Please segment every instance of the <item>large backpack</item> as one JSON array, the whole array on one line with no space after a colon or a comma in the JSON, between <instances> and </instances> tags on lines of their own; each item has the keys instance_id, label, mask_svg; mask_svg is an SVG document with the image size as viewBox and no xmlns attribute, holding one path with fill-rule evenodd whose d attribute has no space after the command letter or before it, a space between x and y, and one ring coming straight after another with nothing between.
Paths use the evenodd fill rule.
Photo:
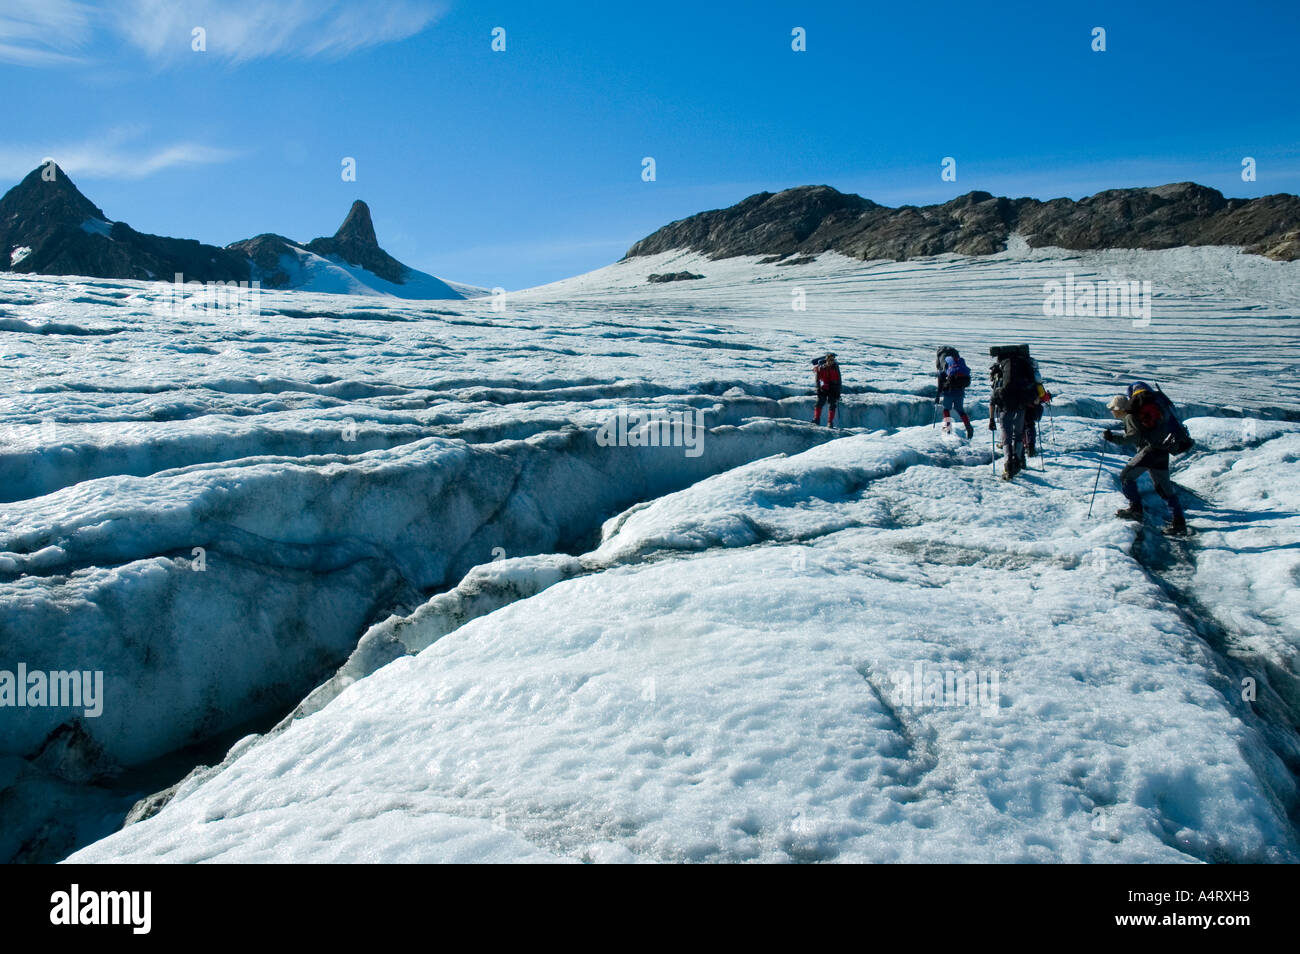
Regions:
<instances>
[{"instance_id":1,"label":"large backpack","mask_svg":"<svg viewBox=\"0 0 1300 954\"><path fill-rule=\"evenodd\" d=\"M952 364L951 369L946 371L946 387L956 390L968 388L971 382L971 377L968 367L960 355L952 355Z\"/></svg>"},{"instance_id":2,"label":"large backpack","mask_svg":"<svg viewBox=\"0 0 1300 954\"><path fill-rule=\"evenodd\" d=\"M990 353L995 359L992 377L993 398L1004 410L1026 407L1035 402L1037 395L1035 370L1029 355L1028 346L1015 346L990 348Z\"/></svg>"},{"instance_id":3,"label":"large backpack","mask_svg":"<svg viewBox=\"0 0 1300 954\"><path fill-rule=\"evenodd\" d=\"M1173 455L1185 454L1195 446L1194 440L1178 417L1173 404L1163 391L1139 380L1129 387L1129 413L1134 417L1143 438L1154 446Z\"/></svg>"},{"instance_id":4,"label":"large backpack","mask_svg":"<svg viewBox=\"0 0 1300 954\"><path fill-rule=\"evenodd\" d=\"M936 356L936 370L941 372L945 369L947 357L960 358L958 351L950 346L939 347Z\"/></svg>"}]
</instances>

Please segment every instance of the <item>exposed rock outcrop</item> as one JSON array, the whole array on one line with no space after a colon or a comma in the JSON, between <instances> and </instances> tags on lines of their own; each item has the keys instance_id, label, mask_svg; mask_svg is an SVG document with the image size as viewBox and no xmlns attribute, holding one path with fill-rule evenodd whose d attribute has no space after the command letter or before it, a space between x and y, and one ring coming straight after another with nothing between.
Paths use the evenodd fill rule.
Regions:
<instances>
[{"instance_id":1,"label":"exposed rock outcrop","mask_svg":"<svg viewBox=\"0 0 1300 954\"><path fill-rule=\"evenodd\" d=\"M36 168L0 199L0 271L57 275L81 275L104 278L172 280L177 272L196 281L248 281L249 263L236 253L189 239L178 239L137 232L124 222L114 222L83 195L59 167L52 164Z\"/></svg>"},{"instance_id":2,"label":"exposed rock outcrop","mask_svg":"<svg viewBox=\"0 0 1300 954\"><path fill-rule=\"evenodd\" d=\"M1056 246L1076 250L1115 248L1161 249L1186 245L1230 245L1283 261L1300 258L1300 197L1284 193L1255 199L1228 199L1216 190L1193 183L1177 183L1158 187L1110 190L1079 200L996 197L986 192L971 192L939 205L886 208L858 195L844 194L828 186L807 186L750 196L730 208L705 212L670 224L632 246L625 258L676 250L694 250L715 259L746 255L766 256L770 264L788 264L792 256L807 257L833 250L858 259L905 259L946 253L985 255L1002 251L1013 233L1023 234L1031 247Z\"/></svg>"}]
</instances>

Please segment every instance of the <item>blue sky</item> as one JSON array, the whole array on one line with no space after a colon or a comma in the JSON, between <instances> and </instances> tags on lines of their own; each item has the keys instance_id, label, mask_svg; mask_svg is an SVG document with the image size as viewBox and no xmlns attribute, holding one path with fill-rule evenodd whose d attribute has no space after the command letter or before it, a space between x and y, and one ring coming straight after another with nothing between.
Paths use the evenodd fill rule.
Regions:
<instances>
[{"instance_id":1,"label":"blue sky","mask_svg":"<svg viewBox=\"0 0 1300 954\"><path fill-rule=\"evenodd\" d=\"M456 280L515 289L580 273L617 260L634 241L667 222L762 191L822 182L890 205L940 202L973 189L1043 198L1191 179L1240 197L1300 191L1299 3L1278 2L796 3L763 2L627 4L373 0L121 0L103 5L66 0L6 0L0 10L0 84L5 91L0 166L3 188L51 155L108 215L146 231L223 244L270 230L301 241L334 232L355 197L370 203L381 245L407 264ZM957 159L957 182L941 181L941 159ZM357 161L357 182L342 181L342 157ZM1257 160L1257 181L1240 179L1244 156ZM207 51L191 50L195 26L207 29ZM1091 50L1093 27L1106 29L1106 52ZM807 51L790 49L794 27L806 29ZM645 156L656 159L656 182L640 178ZM493 28L506 29L506 51L491 50Z\"/></svg>"}]
</instances>

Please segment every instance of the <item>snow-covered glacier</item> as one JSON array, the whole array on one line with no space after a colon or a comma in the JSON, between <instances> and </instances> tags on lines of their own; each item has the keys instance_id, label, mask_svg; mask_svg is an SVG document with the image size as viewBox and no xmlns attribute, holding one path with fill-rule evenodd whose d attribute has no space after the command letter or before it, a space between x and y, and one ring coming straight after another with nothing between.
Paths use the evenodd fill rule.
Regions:
<instances>
[{"instance_id":1,"label":"snow-covered glacier","mask_svg":"<svg viewBox=\"0 0 1300 954\"><path fill-rule=\"evenodd\" d=\"M9 858L87 861L1298 861L1300 500L1299 267L1221 249L1085 253L1017 247L997 256L862 264L830 254L794 267L666 253L498 299L422 303L264 291L260 316L160 309L151 284L13 276L0 282L0 669L103 671L103 714L48 707L0 708L0 853ZM933 429L933 347L953 343L978 367L988 345L1028 341L1057 399L1043 459L1011 485L991 476L989 431L968 442ZM1115 521L1117 457L1099 461L1106 398L1132 377L1155 377L1183 408L1199 446L1175 470L1197 535L1183 542ZM1043 285L1065 275L1152 279L1151 319L1045 317ZM812 427L808 359L833 349L847 376L841 430ZM607 440L613 421L660 416L696 428L697 446ZM649 272L703 273L699 281L648 285Z\"/></svg>"}]
</instances>

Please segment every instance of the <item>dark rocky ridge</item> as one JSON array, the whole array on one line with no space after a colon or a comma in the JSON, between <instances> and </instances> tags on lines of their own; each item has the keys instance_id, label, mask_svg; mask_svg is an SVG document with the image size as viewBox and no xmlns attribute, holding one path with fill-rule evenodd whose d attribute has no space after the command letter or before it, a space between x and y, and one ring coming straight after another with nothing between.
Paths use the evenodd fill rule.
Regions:
<instances>
[{"instance_id":1,"label":"dark rocky ridge","mask_svg":"<svg viewBox=\"0 0 1300 954\"><path fill-rule=\"evenodd\" d=\"M807 186L750 196L730 208L705 212L671 223L633 245L623 259L675 250L692 250L716 259L746 255L766 256L770 261L833 251L864 260L881 259L903 260L949 252L968 255L988 255L1005 249L1009 237L1019 231L1032 247L1056 246L1074 250L1114 248L1157 249L1191 245L1230 245L1279 260L1300 259L1300 197L1284 193L1255 199L1227 199L1217 191L1190 182L1156 187L1110 190L1080 200L995 197L986 192L972 192L939 205L890 208L827 186Z\"/></svg>"},{"instance_id":2,"label":"dark rocky ridge","mask_svg":"<svg viewBox=\"0 0 1300 954\"><path fill-rule=\"evenodd\" d=\"M192 240L170 238L138 232L123 222L109 222L106 215L78 190L56 165L49 180L42 176L45 167L38 167L0 199L0 271L54 275L83 275L92 277L171 281L179 271L190 281L249 281L249 262L237 254ZM31 252L11 266L11 253L18 247L31 248ZM92 229L82 227L87 223L97 223Z\"/></svg>"},{"instance_id":3,"label":"dark rocky ridge","mask_svg":"<svg viewBox=\"0 0 1300 954\"><path fill-rule=\"evenodd\" d=\"M289 238L273 233L264 233L255 237L231 244L227 248L245 257L252 263L254 273L259 277L264 288L282 288L288 286L292 277L282 268L281 255L290 253L290 246L295 244Z\"/></svg>"},{"instance_id":4,"label":"dark rocky ridge","mask_svg":"<svg viewBox=\"0 0 1300 954\"><path fill-rule=\"evenodd\" d=\"M368 205L356 200L335 236L315 239L302 246L283 236L268 232L221 248L191 240L139 233L123 222L113 222L76 188L60 167L53 167L53 177L47 180L39 166L0 199L0 271L52 275L76 275L99 278L172 281L178 272L187 281L247 282L255 279L268 288L285 288L293 280L280 261L298 247L360 267L393 284L403 285L412 271L379 247ZM31 248L27 255L11 265L11 255L16 248Z\"/></svg>"}]
</instances>

